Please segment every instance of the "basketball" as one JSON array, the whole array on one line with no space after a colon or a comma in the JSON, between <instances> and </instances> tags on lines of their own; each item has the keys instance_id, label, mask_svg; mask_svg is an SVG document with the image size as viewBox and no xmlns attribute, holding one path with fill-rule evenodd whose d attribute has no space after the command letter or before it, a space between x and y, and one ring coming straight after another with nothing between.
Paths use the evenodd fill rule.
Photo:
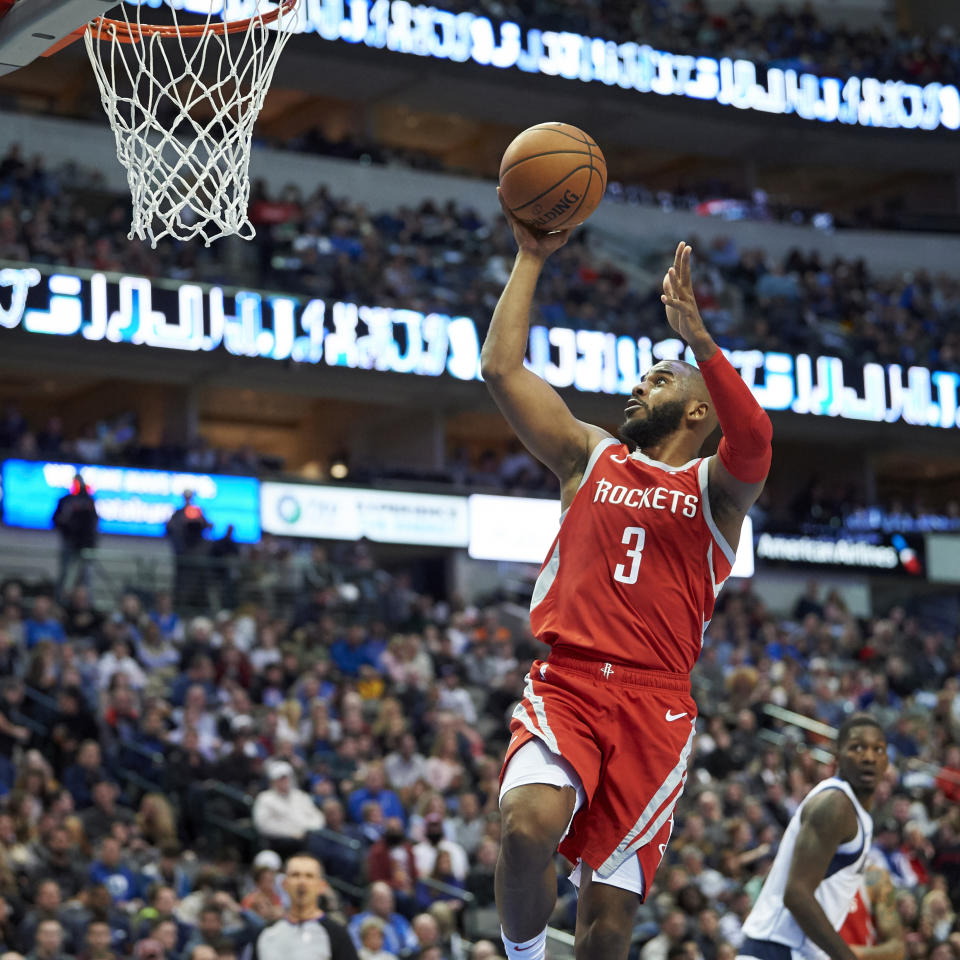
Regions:
<instances>
[{"instance_id":1,"label":"basketball","mask_svg":"<svg viewBox=\"0 0 960 960\"><path fill-rule=\"evenodd\" d=\"M583 223L597 207L605 192L607 177L606 164L602 151L591 137L577 127L561 122L545 122L529 128L518 135L507 148L501 161L499 176L500 189L507 206L518 219L541 230L552 231L571 228Z\"/></svg>"}]
</instances>

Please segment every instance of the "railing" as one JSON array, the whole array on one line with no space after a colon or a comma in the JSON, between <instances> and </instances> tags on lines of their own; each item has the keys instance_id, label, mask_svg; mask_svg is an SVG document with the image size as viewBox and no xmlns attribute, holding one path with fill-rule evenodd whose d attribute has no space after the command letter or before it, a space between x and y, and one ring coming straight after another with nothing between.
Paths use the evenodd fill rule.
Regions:
<instances>
[{"instance_id":1,"label":"railing","mask_svg":"<svg viewBox=\"0 0 960 960\"><path fill-rule=\"evenodd\" d=\"M81 582L89 586L95 606L105 609L117 603L124 592L133 592L150 604L158 591L170 591L174 596L174 607L184 616L207 615L225 608L232 609L244 602L256 602L275 615L289 615L297 602L311 589L308 583L287 584L273 561L265 559L260 552L222 559L205 555L175 557L166 542L158 541L147 548L100 547L82 552L83 568L75 570L74 583ZM7 575L25 581L32 589L52 590L58 582L58 556L53 539L43 546L7 541L0 536L0 579ZM375 609L376 598L372 590L368 594L362 591L353 609L362 615ZM362 581L369 573L338 566L337 571L345 581Z\"/></svg>"},{"instance_id":2,"label":"railing","mask_svg":"<svg viewBox=\"0 0 960 960\"><path fill-rule=\"evenodd\" d=\"M818 735L826 737L832 740L837 737L837 730L831 726L798 713L771 703L766 703L762 708L764 713L768 716Z\"/></svg>"}]
</instances>

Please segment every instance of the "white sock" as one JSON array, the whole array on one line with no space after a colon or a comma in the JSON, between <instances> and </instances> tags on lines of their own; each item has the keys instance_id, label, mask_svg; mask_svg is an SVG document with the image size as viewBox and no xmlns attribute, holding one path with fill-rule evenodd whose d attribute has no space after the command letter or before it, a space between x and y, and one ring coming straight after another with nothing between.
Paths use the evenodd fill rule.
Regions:
<instances>
[{"instance_id":1,"label":"white sock","mask_svg":"<svg viewBox=\"0 0 960 960\"><path fill-rule=\"evenodd\" d=\"M537 936L525 942L516 943L508 939L501 927L501 937L505 946L508 960L545 960L546 950L546 928Z\"/></svg>"}]
</instances>

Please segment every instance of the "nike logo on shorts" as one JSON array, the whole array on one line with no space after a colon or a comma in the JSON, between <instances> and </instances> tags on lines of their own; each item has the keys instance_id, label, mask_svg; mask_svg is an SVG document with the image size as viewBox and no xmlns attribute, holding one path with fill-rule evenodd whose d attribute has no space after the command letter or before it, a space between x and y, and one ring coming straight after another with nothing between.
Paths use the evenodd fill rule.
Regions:
<instances>
[{"instance_id":1,"label":"nike logo on shorts","mask_svg":"<svg viewBox=\"0 0 960 960\"><path fill-rule=\"evenodd\" d=\"M679 719L685 716L687 716L687 712L677 713L679 714L674 714L669 710L665 713L665 718L667 722L671 722Z\"/></svg>"}]
</instances>

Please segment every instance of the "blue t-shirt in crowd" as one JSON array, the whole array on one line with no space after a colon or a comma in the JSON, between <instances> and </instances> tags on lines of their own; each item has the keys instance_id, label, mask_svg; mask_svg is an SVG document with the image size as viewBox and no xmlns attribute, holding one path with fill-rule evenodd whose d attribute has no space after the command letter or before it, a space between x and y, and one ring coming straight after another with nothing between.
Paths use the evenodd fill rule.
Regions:
<instances>
[{"instance_id":1,"label":"blue t-shirt in crowd","mask_svg":"<svg viewBox=\"0 0 960 960\"><path fill-rule=\"evenodd\" d=\"M138 891L136 879L131 871L124 866L120 865L109 867L99 861L95 861L90 868L90 878L92 884L101 884L106 887L115 903L124 903L137 897Z\"/></svg>"},{"instance_id":2,"label":"blue t-shirt in crowd","mask_svg":"<svg viewBox=\"0 0 960 960\"><path fill-rule=\"evenodd\" d=\"M345 640L341 640L334 643L330 650L330 657L344 676L355 677L359 674L361 666L366 665L377 667L377 648L369 642L365 642L357 646L353 646Z\"/></svg>"},{"instance_id":3,"label":"blue t-shirt in crowd","mask_svg":"<svg viewBox=\"0 0 960 960\"><path fill-rule=\"evenodd\" d=\"M397 955L418 949L419 943L409 921L400 914L392 913L384 924L383 932L384 936L383 951ZM349 924L349 931L358 949L362 945L360 941L360 928L367 919L375 916L371 911L365 911L353 917Z\"/></svg>"},{"instance_id":4,"label":"blue t-shirt in crowd","mask_svg":"<svg viewBox=\"0 0 960 960\"><path fill-rule=\"evenodd\" d=\"M397 817L406 823L406 812L396 793L388 789L373 791L365 787L361 787L351 792L348 799L347 807L350 818L357 823L362 822L362 811L364 804L370 801L375 801L380 804L384 818Z\"/></svg>"},{"instance_id":5,"label":"blue t-shirt in crowd","mask_svg":"<svg viewBox=\"0 0 960 960\"><path fill-rule=\"evenodd\" d=\"M54 618L41 621L27 619L24 624L26 646L29 649L42 642L47 641L61 644L66 642L66 635L62 624Z\"/></svg>"}]
</instances>

